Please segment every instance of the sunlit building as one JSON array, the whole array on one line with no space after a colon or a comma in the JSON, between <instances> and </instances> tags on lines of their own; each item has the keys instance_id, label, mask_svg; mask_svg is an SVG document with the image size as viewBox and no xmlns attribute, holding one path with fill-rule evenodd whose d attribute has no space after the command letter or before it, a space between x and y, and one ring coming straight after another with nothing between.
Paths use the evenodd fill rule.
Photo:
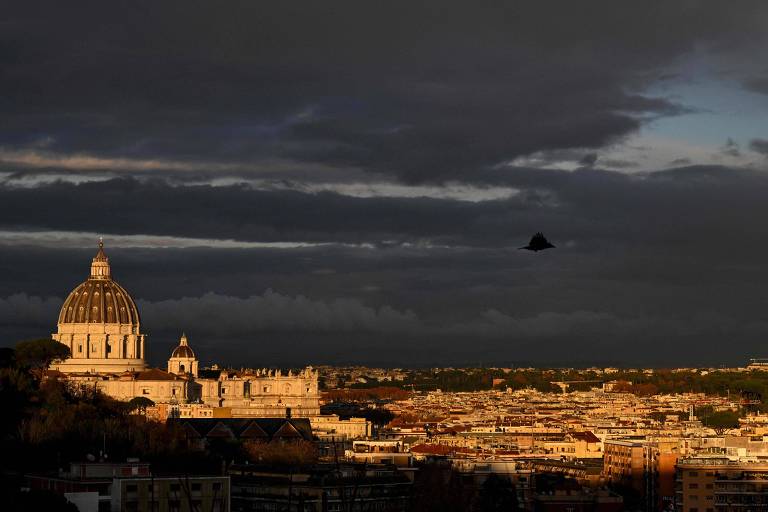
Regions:
<instances>
[{"instance_id":1,"label":"sunlit building","mask_svg":"<svg viewBox=\"0 0 768 512\"><path fill-rule=\"evenodd\" d=\"M296 373L269 369L243 370L221 370L218 375L203 377L199 376L199 362L187 336L183 335L168 359L166 369L149 368L147 364L147 335L142 331L139 309L128 291L113 279L110 263L101 241L97 253L92 260L89 277L72 291L65 300L58 318L57 332L52 335L53 339L67 346L72 354L69 358L51 365L50 376L62 378L87 386L94 386L106 394L120 400L129 400L141 396L159 404L188 404L184 410L189 417L211 417L213 409L222 417L255 417L316 416L320 414L318 382L318 372L310 367ZM178 407L165 408L173 415L179 415Z\"/></svg>"}]
</instances>

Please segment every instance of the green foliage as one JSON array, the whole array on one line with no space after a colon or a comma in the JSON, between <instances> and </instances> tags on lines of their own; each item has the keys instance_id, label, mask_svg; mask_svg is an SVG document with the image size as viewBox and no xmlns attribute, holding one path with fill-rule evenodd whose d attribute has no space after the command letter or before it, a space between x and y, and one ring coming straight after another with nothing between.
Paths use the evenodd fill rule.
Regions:
<instances>
[{"instance_id":1,"label":"green foliage","mask_svg":"<svg viewBox=\"0 0 768 512\"><path fill-rule=\"evenodd\" d=\"M142 396L131 398L131 400L128 403L128 409L131 411L137 410L144 411L149 407L155 406L155 402L150 399Z\"/></svg>"},{"instance_id":2,"label":"green foliage","mask_svg":"<svg viewBox=\"0 0 768 512\"><path fill-rule=\"evenodd\" d=\"M636 370L620 370L610 374L592 371L561 369L532 369L505 371L497 369L466 368L462 369L412 370L408 379L398 384L404 390L428 391L438 389L455 392L493 389L493 380L501 378L504 382L495 389L510 388L514 390L531 388L543 392L560 392L560 388L551 383L559 381L586 381L582 384L575 382L568 385L570 391L585 390L600 386L600 382L611 381L625 382L617 390L644 396L656 394L697 393L723 396L730 393L733 399L739 401L741 393L749 393L753 398L760 395L764 402L756 408L768 411L768 371L739 372L735 371L711 371L704 374L695 370L658 369L648 373Z\"/></svg>"},{"instance_id":3,"label":"green foliage","mask_svg":"<svg viewBox=\"0 0 768 512\"><path fill-rule=\"evenodd\" d=\"M714 429L720 433L731 428L735 428L739 426L739 413L732 411L722 411L712 412L705 415L700 412L700 418L703 424Z\"/></svg>"},{"instance_id":4,"label":"green foliage","mask_svg":"<svg viewBox=\"0 0 768 512\"><path fill-rule=\"evenodd\" d=\"M8 368L16 366L15 353L15 349L8 347L0 347L0 368Z\"/></svg>"},{"instance_id":5,"label":"green foliage","mask_svg":"<svg viewBox=\"0 0 768 512\"><path fill-rule=\"evenodd\" d=\"M54 470L71 461L83 460L89 455L100 456L105 446L108 460L124 460L128 457L138 457L166 471L184 473L194 468L196 472L220 471L222 458L219 454L203 452L191 446L181 428L151 421L140 415L131 414L131 405L107 397L92 386L81 386L53 379L41 379L39 370L52 359L62 355L58 347L49 345L47 339L19 343L12 365L0 368L0 448L0 474L19 477L25 473ZM133 405L146 406L152 402L136 400Z\"/></svg>"},{"instance_id":6,"label":"green foliage","mask_svg":"<svg viewBox=\"0 0 768 512\"><path fill-rule=\"evenodd\" d=\"M433 390L440 389L444 391L452 391L456 392L467 391L489 390L493 388L493 378L503 378L504 374L501 370L475 369L446 369L442 370L414 372L410 379L403 381L402 386L407 389L412 388L418 391Z\"/></svg>"},{"instance_id":7,"label":"green foliage","mask_svg":"<svg viewBox=\"0 0 768 512\"><path fill-rule=\"evenodd\" d=\"M280 441L273 441L269 443L254 441L246 441L242 447L248 460L252 463L266 465L272 467L295 467L308 466L317 462L318 458L317 447L315 443L308 441L301 440L288 443Z\"/></svg>"},{"instance_id":8,"label":"green foliage","mask_svg":"<svg viewBox=\"0 0 768 512\"><path fill-rule=\"evenodd\" d=\"M474 509L482 512L504 511L506 512L518 510L517 494L514 486L508 478L491 473L482 485L480 489Z\"/></svg>"},{"instance_id":9,"label":"green foliage","mask_svg":"<svg viewBox=\"0 0 768 512\"><path fill-rule=\"evenodd\" d=\"M19 366L35 370L45 370L53 361L67 359L70 355L69 348L62 344L49 338L43 338L19 342L15 348L15 356L16 362Z\"/></svg>"}]
</instances>

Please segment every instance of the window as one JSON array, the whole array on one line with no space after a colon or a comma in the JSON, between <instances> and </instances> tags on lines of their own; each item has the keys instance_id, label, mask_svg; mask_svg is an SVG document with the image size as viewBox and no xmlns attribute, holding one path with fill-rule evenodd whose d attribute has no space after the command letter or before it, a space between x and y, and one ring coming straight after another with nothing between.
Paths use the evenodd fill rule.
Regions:
<instances>
[{"instance_id":1,"label":"window","mask_svg":"<svg viewBox=\"0 0 768 512\"><path fill-rule=\"evenodd\" d=\"M191 486L191 490L194 491L200 491L201 489L201 484L199 483L192 483Z\"/></svg>"},{"instance_id":2,"label":"window","mask_svg":"<svg viewBox=\"0 0 768 512\"><path fill-rule=\"evenodd\" d=\"M698 472L696 471L689 471L687 476L694 477L698 476Z\"/></svg>"},{"instance_id":3,"label":"window","mask_svg":"<svg viewBox=\"0 0 768 512\"><path fill-rule=\"evenodd\" d=\"M214 482L212 485L212 487L214 491L218 491L222 489L221 488L222 484L219 482Z\"/></svg>"},{"instance_id":4,"label":"window","mask_svg":"<svg viewBox=\"0 0 768 512\"><path fill-rule=\"evenodd\" d=\"M698 483L689 483L689 489L698 489Z\"/></svg>"},{"instance_id":5,"label":"window","mask_svg":"<svg viewBox=\"0 0 768 512\"><path fill-rule=\"evenodd\" d=\"M179 367L179 371L180 373L184 373L185 371L185 365L181 364Z\"/></svg>"},{"instance_id":6,"label":"window","mask_svg":"<svg viewBox=\"0 0 768 512\"><path fill-rule=\"evenodd\" d=\"M83 347L81 343L79 346L78 344L78 352L81 353L82 353L83 349Z\"/></svg>"},{"instance_id":7,"label":"window","mask_svg":"<svg viewBox=\"0 0 768 512\"><path fill-rule=\"evenodd\" d=\"M126 485L126 492L136 492L137 490L137 485L135 484L128 484L130 485Z\"/></svg>"}]
</instances>

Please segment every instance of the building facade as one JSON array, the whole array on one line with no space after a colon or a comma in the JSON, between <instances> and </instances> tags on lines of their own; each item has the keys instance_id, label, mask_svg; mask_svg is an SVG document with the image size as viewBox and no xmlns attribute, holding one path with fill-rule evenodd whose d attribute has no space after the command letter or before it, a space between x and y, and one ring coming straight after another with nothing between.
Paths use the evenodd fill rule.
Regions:
<instances>
[{"instance_id":1,"label":"building facade","mask_svg":"<svg viewBox=\"0 0 768 512\"><path fill-rule=\"evenodd\" d=\"M67 346L70 350L70 358L51 367L65 374L80 373L120 373L128 371L141 371L147 368L145 360L145 337L140 328L141 324L137 306L126 290L112 279L109 261L100 242L98 251L92 262L89 277L72 291L65 300L59 315L57 332L52 335L53 339Z\"/></svg>"},{"instance_id":2,"label":"building facade","mask_svg":"<svg viewBox=\"0 0 768 512\"><path fill-rule=\"evenodd\" d=\"M99 242L98 251L92 261L89 277L69 294L60 311L56 333L51 337L69 348L71 357L51 365L49 376L64 379L85 386L93 386L112 397L123 401L142 396L158 404L188 404L189 415L196 416L195 407L201 410L201 417L212 417L213 413L202 412L218 409L221 416L240 417L306 417L320 415L318 372L310 367L297 372L266 369L250 370L222 370L215 376L200 377L198 359L186 335L182 335L178 345L172 352L165 370L147 367L147 335L142 331L139 310L129 292L113 279L110 262L104 251L103 242Z\"/></svg>"},{"instance_id":3,"label":"building facade","mask_svg":"<svg viewBox=\"0 0 768 512\"><path fill-rule=\"evenodd\" d=\"M768 511L768 463L754 458L722 457L686 457L679 460L677 466L677 482L675 510L687 512L709 512L720 511L724 512L741 511Z\"/></svg>"}]
</instances>

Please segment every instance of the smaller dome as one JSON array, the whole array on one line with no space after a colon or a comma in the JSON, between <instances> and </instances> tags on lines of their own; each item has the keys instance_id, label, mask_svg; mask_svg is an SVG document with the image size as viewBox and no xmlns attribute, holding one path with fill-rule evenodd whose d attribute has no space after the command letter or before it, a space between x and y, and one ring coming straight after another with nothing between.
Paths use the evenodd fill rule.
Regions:
<instances>
[{"instance_id":1,"label":"smaller dome","mask_svg":"<svg viewBox=\"0 0 768 512\"><path fill-rule=\"evenodd\" d=\"M194 359L195 355L191 347L189 347L187 338L185 334L182 334L179 345L174 349L172 353L171 358L190 358Z\"/></svg>"}]
</instances>

